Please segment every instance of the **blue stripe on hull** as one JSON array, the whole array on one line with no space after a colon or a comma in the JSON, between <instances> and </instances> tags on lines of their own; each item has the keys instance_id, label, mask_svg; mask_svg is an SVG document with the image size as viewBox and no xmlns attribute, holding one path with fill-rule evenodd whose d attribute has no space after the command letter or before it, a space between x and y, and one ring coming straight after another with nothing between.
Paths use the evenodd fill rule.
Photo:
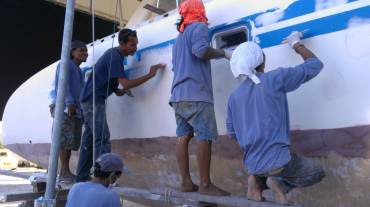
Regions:
<instances>
[{"instance_id":1,"label":"blue stripe on hull","mask_svg":"<svg viewBox=\"0 0 370 207\"><path fill-rule=\"evenodd\" d=\"M269 32L257 35L259 39L259 43L262 48L270 47L275 46L280 44L284 37L288 36L292 30L301 31L309 29L309 32L305 34L305 38L308 38L320 35L339 31L347 29L349 20L355 17L362 18L370 18L370 6L366 6L361 8L321 18L298 24L284 28ZM240 20L240 21L229 24L223 24L210 28L210 36L218 32L223 31L236 26L245 25L249 28L248 22L251 20L252 22L256 17L256 15L245 17ZM150 50L157 49L168 46L174 44L175 39L171 39L171 40L141 49L136 52L136 56L140 61L142 53Z\"/></svg>"},{"instance_id":2,"label":"blue stripe on hull","mask_svg":"<svg viewBox=\"0 0 370 207\"><path fill-rule=\"evenodd\" d=\"M260 41L260 46L263 48L275 46L281 44L281 41L291 33L291 31L302 31L308 29L310 30L305 34L305 38L308 38L320 35L339 31L344 30L348 28L348 23L351 19L355 17L360 18L370 18L370 6L369 6L353 10L346 12L337 14L330 16L317 19L295 25L280 29L258 35L257 36Z\"/></svg>"}]
</instances>

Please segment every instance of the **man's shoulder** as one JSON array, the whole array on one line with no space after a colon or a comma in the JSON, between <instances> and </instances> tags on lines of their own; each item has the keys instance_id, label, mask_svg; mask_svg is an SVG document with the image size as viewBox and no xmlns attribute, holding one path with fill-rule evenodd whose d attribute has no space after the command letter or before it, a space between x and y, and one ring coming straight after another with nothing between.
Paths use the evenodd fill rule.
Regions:
<instances>
[{"instance_id":1,"label":"man's shoulder","mask_svg":"<svg viewBox=\"0 0 370 207\"><path fill-rule=\"evenodd\" d=\"M240 98L240 95L243 90L245 90L245 86L246 87L242 82L239 86L232 91L229 97L229 104L231 104Z\"/></svg>"},{"instance_id":2,"label":"man's shoulder","mask_svg":"<svg viewBox=\"0 0 370 207\"><path fill-rule=\"evenodd\" d=\"M121 198L120 197L118 193L112 190L108 189L106 191L107 196L113 199L119 198L117 199Z\"/></svg>"},{"instance_id":3,"label":"man's shoulder","mask_svg":"<svg viewBox=\"0 0 370 207\"><path fill-rule=\"evenodd\" d=\"M114 56L118 54L118 51L116 47L112 47L112 48L107 49L99 59L99 60L111 58L109 57Z\"/></svg>"},{"instance_id":4,"label":"man's shoulder","mask_svg":"<svg viewBox=\"0 0 370 207\"><path fill-rule=\"evenodd\" d=\"M186 29L184 34L192 34L192 31L196 31L197 33L202 31L207 32L208 32L208 25L206 23L202 22L194 22L187 26L187 28L189 32L186 32Z\"/></svg>"},{"instance_id":5,"label":"man's shoulder","mask_svg":"<svg viewBox=\"0 0 370 207\"><path fill-rule=\"evenodd\" d=\"M199 27L208 29L208 24L203 22L196 22L192 23L188 26L192 27L191 26L195 27Z\"/></svg>"},{"instance_id":6,"label":"man's shoulder","mask_svg":"<svg viewBox=\"0 0 370 207\"><path fill-rule=\"evenodd\" d=\"M274 82L279 81L280 83L283 73L288 69L290 68L283 67L279 67L277 68L276 68L267 72L262 74L261 77L262 80L270 82Z\"/></svg>"},{"instance_id":7,"label":"man's shoulder","mask_svg":"<svg viewBox=\"0 0 370 207\"><path fill-rule=\"evenodd\" d=\"M109 202L111 204L115 206L121 206L120 203L120 198L119 194L114 191L110 189L107 189L107 188L103 191L102 191L100 195L102 199L104 199L105 202Z\"/></svg>"},{"instance_id":8,"label":"man's shoulder","mask_svg":"<svg viewBox=\"0 0 370 207\"><path fill-rule=\"evenodd\" d=\"M75 190L81 189L85 188L89 186L89 183L87 182L78 182L80 183L75 183L70 190L70 191Z\"/></svg>"}]
</instances>

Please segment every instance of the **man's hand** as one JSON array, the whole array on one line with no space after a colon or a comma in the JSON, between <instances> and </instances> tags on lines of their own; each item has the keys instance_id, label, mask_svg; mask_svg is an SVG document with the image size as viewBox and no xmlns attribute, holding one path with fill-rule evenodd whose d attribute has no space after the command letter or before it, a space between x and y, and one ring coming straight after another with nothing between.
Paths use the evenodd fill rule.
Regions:
<instances>
[{"instance_id":1,"label":"man's hand","mask_svg":"<svg viewBox=\"0 0 370 207\"><path fill-rule=\"evenodd\" d=\"M224 49L225 57L227 60L230 60L232 56L233 52L232 50Z\"/></svg>"},{"instance_id":2,"label":"man's hand","mask_svg":"<svg viewBox=\"0 0 370 207\"><path fill-rule=\"evenodd\" d=\"M118 90L114 91L117 96L122 96L126 94L126 91L123 89L116 89Z\"/></svg>"},{"instance_id":3,"label":"man's hand","mask_svg":"<svg viewBox=\"0 0 370 207\"><path fill-rule=\"evenodd\" d=\"M72 104L68 105L68 116L70 117L74 117L76 114L76 105L75 104Z\"/></svg>"},{"instance_id":4,"label":"man's hand","mask_svg":"<svg viewBox=\"0 0 370 207\"><path fill-rule=\"evenodd\" d=\"M300 42L300 41L303 36L303 34L302 33L297 31L293 31L288 37L286 37L284 41L282 42L284 43L288 43L293 49L294 47L294 45Z\"/></svg>"},{"instance_id":5,"label":"man's hand","mask_svg":"<svg viewBox=\"0 0 370 207\"><path fill-rule=\"evenodd\" d=\"M150 69L149 74L152 78L153 77L156 75L157 71L161 69L165 69L166 68L166 64L155 64L157 65L152 65Z\"/></svg>"}]
</instances>

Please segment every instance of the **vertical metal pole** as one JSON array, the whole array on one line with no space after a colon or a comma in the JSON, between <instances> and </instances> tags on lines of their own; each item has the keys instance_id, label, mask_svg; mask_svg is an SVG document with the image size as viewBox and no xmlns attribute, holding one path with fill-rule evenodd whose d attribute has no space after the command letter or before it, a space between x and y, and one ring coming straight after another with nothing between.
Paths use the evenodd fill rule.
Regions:
<instances>
[{"instance_id":1,"label":"vertical metal pole","mask_svg":"<svg viewBox=\"0 0 370 207\"><path fill-rule=\"evenodd\" d=\"M45 197L47 199L55 199L55 186L57 174L59 149L64 109L65 105L64 102L68 73L67 66L68 68L68 62L70 58L70 50L73 27L75 0L67 0L65 18L63 38L61 55L60 70L58 81L57 98L56 103L55 116L53 124L52 140L51 144L51 148L49 160L48 173L46 190Z\"/></svg>"},{"instance_id":2,"label":"vertical metal pole","mask_svg":"<svg viewBox=\"0 0 370 207\"><path fill-rule=\"evenodd\" d=\"M179 4L179 0L176 0L176 5L178 8Z\"/></svg>"}]
</instances>

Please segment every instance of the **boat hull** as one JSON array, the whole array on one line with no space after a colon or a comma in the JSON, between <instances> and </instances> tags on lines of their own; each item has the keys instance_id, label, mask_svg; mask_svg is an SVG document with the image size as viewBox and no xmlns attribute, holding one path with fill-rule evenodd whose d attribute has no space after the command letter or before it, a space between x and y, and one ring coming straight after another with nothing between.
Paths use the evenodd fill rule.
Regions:
<instances>
[{"instance_id":1,"label":"boat hull","mask_svg":"<svg viewBox=\"0 0 370 207\"><path fill-rule=\"evenodd\" d=\"M327 175L321 183L311 187L293 190L289 195L293 200L307 206L325 207L330 206L367 206L370 201L366 194L370 189L370 148L370 125L335 129L292 131L292 151L300 155L307 156L322 164ZM180 180L177 168L175 153L176 137L158 137L143 139L139 138L129 139L112 140L112 151L122 156L125 163L131 172L120 179L120 183L125 186L148 189L161 187L178 188ZM236 142L224 135L219 137L213 144L212 169L212 178L215 183L236 195L246 195L246 189L247 173L242 163L243 153ZM47 168L50 144L13 144L6 147L21 155L26 156L42 166ZM194 140L189 147L191 175L196 183L199 183L196 160L196 144ZM79 153L73 153L71 167L75 169Z\"/></svg>"}]
</instances>

